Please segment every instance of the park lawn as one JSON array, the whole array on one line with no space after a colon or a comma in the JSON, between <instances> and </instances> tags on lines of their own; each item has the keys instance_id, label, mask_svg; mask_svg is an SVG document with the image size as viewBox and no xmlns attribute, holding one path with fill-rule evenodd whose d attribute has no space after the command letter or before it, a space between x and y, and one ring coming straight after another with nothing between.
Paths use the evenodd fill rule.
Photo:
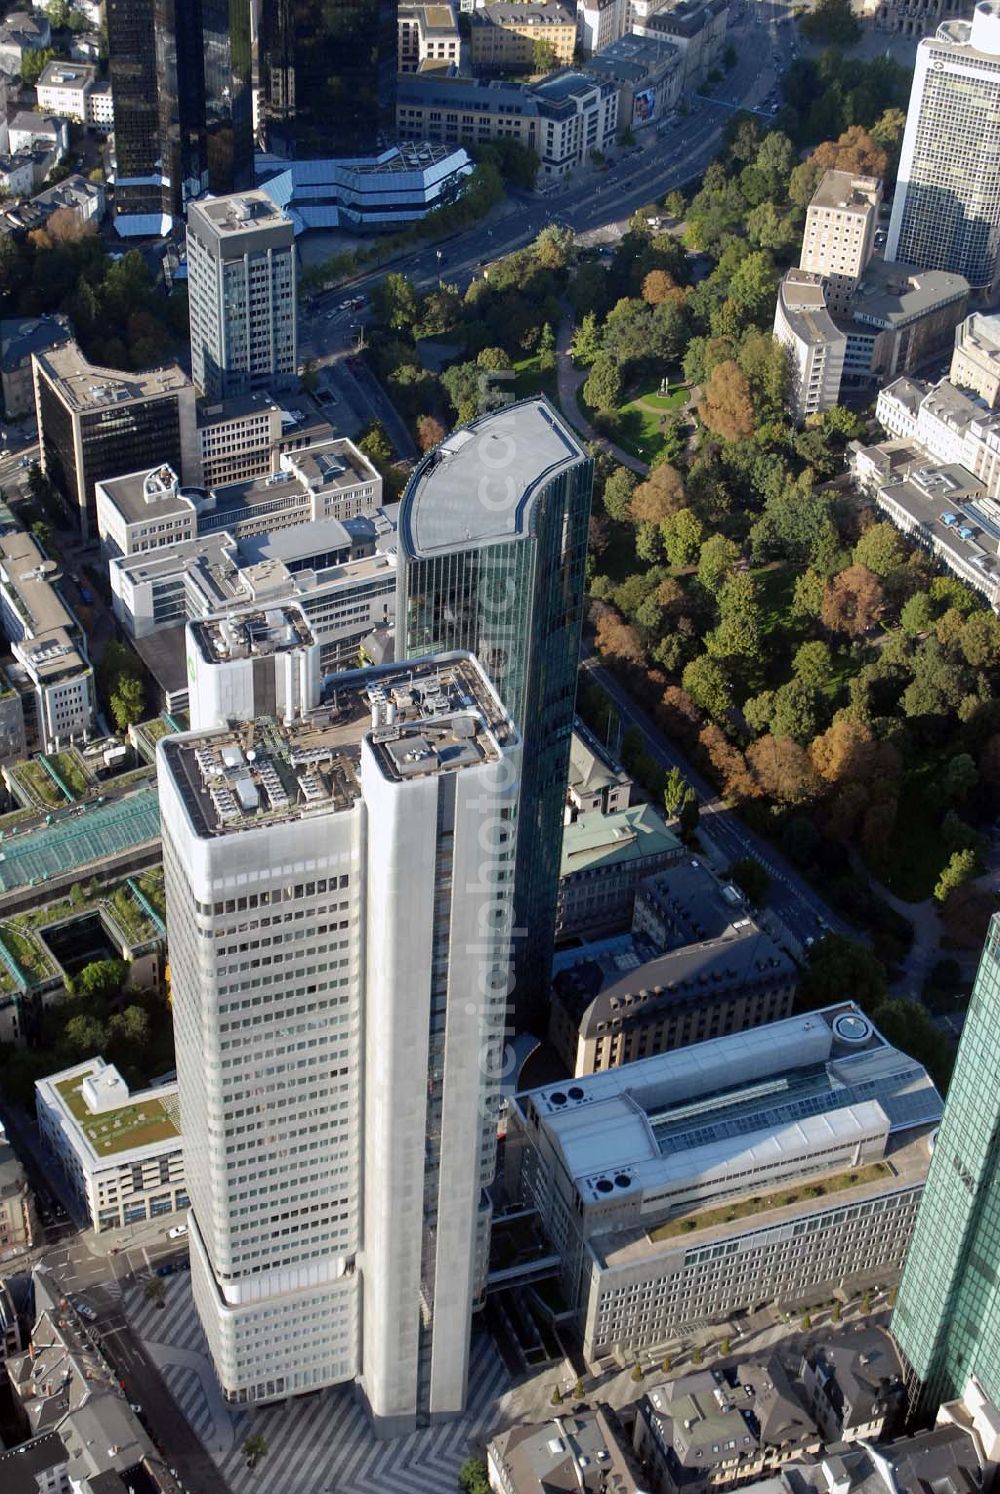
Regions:
<instances>
[{"instance_id":1,"label":"park lawn","mask_svg":"<svg viewBox=\"0 0 1000 1494\"><path fill-rule=\"evenodd\" d=\"M766 566L751 569L751 574L756 585L762 617L763 632L768 635L780 627L793 632L796 626L791 617L791 608L796 580L799 573L797 569L789 564L773 563Z\"/></svg>"},{"instance_id":2,"label":"park lawn","mask_svg":"<svg viewBox=\"0 0 1000 1494\"><path fill-rule=\"evenodd\" d=\"M555 368L548 370L541 370L538 354L516 361L513 366L515 375L514 392L518 398L526 398L539 394L546 394L553 402L557 402L557 377Z\"/></svg>"},{"instance_id":3,"label":"park lawn","mask_svg":"<svg viewBox=\"0 0 1000 1494\"><path fill-rule=\"evenodd\" d=\"M931 896L936 882L950 856L940 837L940 812L933 811L926 802L925 791L940 777L943 761L935 757L906 773L901 790L895 827L885 846L884 859L876 874L893 893L909 902L920 902Z\"/></svg>"},{"instance_id":4,"label":"park lawn","mask_svg":"<svg viewBox=\"0 0 1000 1494\"><path fill-rule=\"evenodd\" d=\"M615 437L617 444L641 460L652 463L662 448L660 422L663 415L682 406L690 393L685 385L677 384L665 398L655 390L642 392L621 406L618 411L619 420ZM643 404L650 405L650 409L641 408Z\"/></svg>"}]
</instances>

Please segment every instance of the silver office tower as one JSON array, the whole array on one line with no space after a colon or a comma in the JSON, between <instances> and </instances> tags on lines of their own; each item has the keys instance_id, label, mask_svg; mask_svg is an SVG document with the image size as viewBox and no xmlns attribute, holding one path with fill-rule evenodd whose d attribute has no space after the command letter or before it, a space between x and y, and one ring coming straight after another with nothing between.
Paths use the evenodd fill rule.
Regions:
<instances>
[{"instance_id":1,"label":"silver office tower","mask_svg":"<svg viewBox=\"0 0 1000 1494\"><path fill-rule=\"evenodd\" d=\"M475 659L454 655L334 676L321 709L282 723L266 718L166 738L157 748L178 1076L190 1205L193 1296L226 1398L263 1403L342 1382L359 1382L379 1431L390 1436L464 1409L472 1313L481 1300L488 1250L500 1064L509 954L519 743L507 714Z\"/></svg>"},{"instance_id":2,"label":"silver office tower","mask_svg":"<svg viewBox=\"0 0 1000 1494\"><path fill-rule=\"evenodd\" d=\"M544 398L534 398L490 413L455 431L420 463L407 486L400 509L397 608L397 657L462 647L476 653L523 739L516 879L513 1011L519 1027L543 1031L553 946L563 818L584 602L585 565L593 470L591 459L569 426Z\"/></svg>"},{"instance_id":3,"label":"silver office tower","mask_svg":"<svg viewBox=\"0 0 1000 1494\"><path fill-rule=\"evenodd\" d=\"M264 191L256 190L190 204L187 229L190 333L193 381L199 393L214 401L261 391L276 391L293 386L297 377L297 333L294 229L291 221Z\"/></svg>"},{"instance_id":4,"label":"silver office tower","mask_svg":"<svg viewBox=\"0 0 1000 1494\"><path fill-rule=\"evenodd\" d=\"M919 44L885 255L886 260L962 274L976 291L988 291L996 283L1000 261L1000 5L994 0L982 0L970 20L947 21Z\"/></svg>"}]
</instances>

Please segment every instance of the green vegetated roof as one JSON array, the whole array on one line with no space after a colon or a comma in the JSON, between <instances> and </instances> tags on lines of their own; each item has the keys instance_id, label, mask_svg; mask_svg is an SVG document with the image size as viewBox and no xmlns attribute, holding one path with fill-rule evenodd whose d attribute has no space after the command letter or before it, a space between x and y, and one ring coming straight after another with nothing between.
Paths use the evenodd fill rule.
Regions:
<instances>
[{"instance_id":1,"label":"green vegetated roof","mask_svg":"<svg viewBox=\"0 0 1000 1494\"><path fill-rule=\"evenodd\" d=\"M180 1135L175 1106L157 1097L146 1097L118 1108L94 1114L87 1107L81 1094L83 1081L94 1071L90 1070L57 1084L56 1088L72 1115L80 1122L82 1131L98 1156L108 1156L149 1145L158 1141L171 1139Z\"/></svg>"},{"instance_id":2,"label":"green vegetated roof","mask_svg":"<svg viewBox=\"0 0 1000 1494\"><path fill-rule=\"evenodd\" d=\"M41 826L23 835L5 836L0 851L0 891L8 891L60 876L160 837L158 796L155 788L151 787L105 805L86 810L83 814L67 814L47 826Z\"/></svg>"},{"instance_id":3,"label":"green vegetated roof","mask_svg":"<svg viewBox=\"0 0 1000 1494\"><path fill-rule=\"evenodd\" d=\"M711 1227L740 1220L798 1203L806 1203L854 1187L863 1186L889 1174L890 1168L883 1162L876 1162L853 1170L793 1185L767 1194L740 1199L706 1210L677 1216L648 1231L648 1238L655 1244Z\"/></svg>"}]
</instances>

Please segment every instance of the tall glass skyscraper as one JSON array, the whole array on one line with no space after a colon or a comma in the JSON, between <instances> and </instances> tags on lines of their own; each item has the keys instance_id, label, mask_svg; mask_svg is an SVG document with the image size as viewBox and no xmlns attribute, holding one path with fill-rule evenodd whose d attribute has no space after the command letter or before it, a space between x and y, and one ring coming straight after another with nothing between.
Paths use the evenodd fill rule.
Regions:
<instances>
[{"instance_id":1,"label":"tall glass skyscraper","mask_svg":"<svg viewBox=\"0 0 1000 1494\"><path fill-rule=\"evenodd\" d=\"M995 1405L1000 1403L1000 916L993 917L976 980L946 1105L901 1282L891 1328L910 1369L912 1402L921 1410L932 1412L941 1401L960 1396L972 1374Z\"/></svg>"},{"instance_id":2,"label":"tall glass skyscraper","mask_svg":"<svg viewBox=\"0 0 1000 1494\"><path fill-rule=\"evenodd\" d=\"M561 853L562 827L584 600L584 576L593 471L591 459L570 428L544 398L529 400L484 416L452 434L417 467L405 491L400 511L397 607L397 657L416 657L441 650L468 649L478 656L523 738L514 910L516 927L512 997L517 1026L539 1031L547 999Z\"/></svg>"},{"instance_id":3,"label":"tall glass skyscraper","mask_svg":"<svg viewBox=\"0 0 1000 1494\"><path fill-rule=\"evenodd\" d=\"M397 58L397 17L395 0L261 0L258 35L259 121L262 143L270 153L290 159L346 158L373 154L394 126L394 93Z\"/></svg>"},{"instance_id":4,"label":"tall glass skyscraper","mask_svg":"<svg viewBox=\"0 0 1000 1494\"><path fill-rule=\"evenodd\" d=\"M109 64L115 111L115 215L120 233L146 234L167 230L171 219L181 215L187 202L207 191L224 194L252 185L252 120L250 6L246 0L107 0Z\"/></svg>"},{"instance_id":5,"label":"tall glass skyscraper","mask_svg":"<svg viewBox=\"0 0 1000 1494\"><path fill-rule=\"evenodd\" d=\"M885 254L885 259L962 274L974 289L988 290L996 281L1000 259L1000 3L984 0L976 6L971 20L952 20L939 25L936 35L919 43Z\"/></svg>"}]
</instances>

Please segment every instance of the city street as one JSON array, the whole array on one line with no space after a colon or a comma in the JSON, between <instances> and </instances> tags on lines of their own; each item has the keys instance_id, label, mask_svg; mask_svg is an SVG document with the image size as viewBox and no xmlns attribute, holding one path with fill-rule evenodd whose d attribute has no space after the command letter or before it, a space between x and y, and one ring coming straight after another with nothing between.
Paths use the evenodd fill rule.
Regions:
<instances>
[{"instance_id":1,"label":"city street","mask_svg":"<svg viewBox=\"0 0 1000 1494\"><path fill-rule=\"evenodd\" d=\"M750 856L763 866L772 879L765 906L779 919L800 947L822 936L827 929L850 934L850 930L789 864L776 849L748 828L723 802L709 783L634 701L613 675L593 658L585 658L581 666L613 701L624 728L635 725L643 732L648 750L664 767L678 767L700 798L700 829L717 846L729 862Z\"/></svg>"}]
</instances>

